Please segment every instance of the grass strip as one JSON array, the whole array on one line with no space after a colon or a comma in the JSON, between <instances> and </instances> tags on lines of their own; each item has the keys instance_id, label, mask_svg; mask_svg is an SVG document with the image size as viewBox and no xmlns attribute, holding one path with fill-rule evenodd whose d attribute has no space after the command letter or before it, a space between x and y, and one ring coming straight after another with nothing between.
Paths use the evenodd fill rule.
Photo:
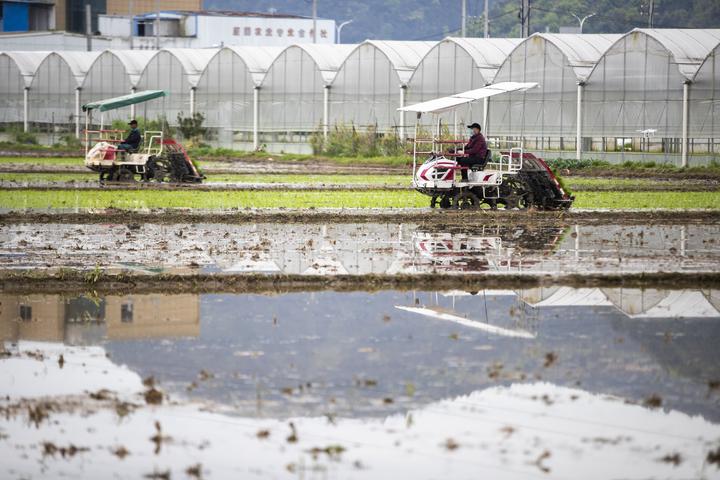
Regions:
<instances>
[{"instance_id":1,"label":"grass strip","mask_svg":"<svg viewBox=\"0 0 720 480\"><path fill-rule=\"evenodd\" d=\"M162 191L122 190L102 191L29 189L25 190L0 190L0 208L15 209L32 208L36 209L55 208L110 208L131 209L154 208L198 208L205 209L254 208L394 208L425 207L429 206L429 197L411 190L405 191L270 191ZM649 209L657 208L670 209L704 208L711 209L720 209L720 192L584 192L577 195L574 208L587 208L626 209L630 208Z\"/></svg>"}]
</instances>

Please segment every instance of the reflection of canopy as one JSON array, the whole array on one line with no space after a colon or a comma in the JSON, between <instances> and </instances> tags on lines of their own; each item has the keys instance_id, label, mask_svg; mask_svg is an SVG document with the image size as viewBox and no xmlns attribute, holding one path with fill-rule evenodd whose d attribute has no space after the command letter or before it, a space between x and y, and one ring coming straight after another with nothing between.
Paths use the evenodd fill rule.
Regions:
<instances>
[{"instance_id":1,"label":"reflection of canopy","mask_svg":"<svg viewBox=\"0 0 720 480\"><path fill-rule=\"evenodd\" d=\"M128 106L135 104L144 102L168 95L164 90L145 90L139 92L118 97L87 103L82 106L83 111L87 111L96 109L102 112Z\"/></svg>"},{"instance_id":2,"label":"reflection of canopy","mask_svg":"<svg viewBox=\"0 0 720 480\"><path fill-rule=\"evenodd\" d=\"M420 307L396 306L397 309L419 314L441 320L448 321L487 332L493 334L509 337L533 339L536 338L536 335L521 329L512 330L481 322L472 320L450 313L445 312L428 307Z\"/></svg>"},{"instance_id":3,"label":"reflection of canopy","mask_svg":"<svg viewBox=\"0 0 720 480\"><path fill-rule=\"evenodd\" d=\"M399 111L404 111L422 113L442 113L453 109L461 105L467 104L475 101L501 94L519 91L524 91L538 86L537 82L502 82L496 84L452 95L453 96L442 97L408 106L396 109Z\"/></svg>"}]
</instances>

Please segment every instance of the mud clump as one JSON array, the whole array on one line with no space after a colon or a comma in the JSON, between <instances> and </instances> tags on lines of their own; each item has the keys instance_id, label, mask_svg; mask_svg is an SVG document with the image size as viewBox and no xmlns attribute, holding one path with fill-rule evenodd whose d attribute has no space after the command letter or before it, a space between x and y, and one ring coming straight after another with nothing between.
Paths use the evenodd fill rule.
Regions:
<instances>
[{"instance_id":1,"label":"mud clump","mask_svg":"<svg viewBox=\"0 0 720 480\"><path fill-rule=\"evenodd\" d=\"M660 408L662 405L662 399L659 395L655 394L653 394L645 399L643 404L647 407L652 408Z\"/></svg>"},{"instance_id":2,"label":"mud clump","mask_svg":"<svg viewBox=\"0 0 720 480\"><path fill-rule=\"evenodd\" d=\"M555 364L558 358L557 354L553 352L550 352L545 355L544 365L543 363L544 368L548 368L554 364Z\"/></svg>"},{"instance_id":3,"label":"mud clump","mask_svg":"<svg viewBox=\"0 0 720 480\"><path fill-rule=\"evenodd\" d=\"M73 458L76 454L89 451L90 449L86 447L78 447L72 444L66 447L60 447L51 442L43 442L43 456L54 456L59 453L62 458Z\"/></svg>"},{"instance_id":4,"label":"mud clump","mask_svg":"<svg viewBox=\"0 0 720 480\"><path fill-rule=\"evenodd\" d=\"M681 464L683 460L682 459L681 455L678 453L674 453L670 454L667 454L659 459L661 460L659 461L666 463L674 465L672 466L677 466Z\"/></svg>"},{"instance_id":5,"label":"mud clump","mask_svg":"<svg viewBox=\"0 0 720 480\"><path fill-rule=\"evenodd\" d=\"M720 468L720 447L717 448L717 449L709 451L707 455L706 460L709 464L714 464L719 470Z\"/></svg>"},{"instance_id":6,"label":"mud clump","mask_svg":"<svg viewBox=\"0 0 720 480\"><path fill-rule=\"evenodd\" d=\"M151 388L144 392L144 398L147 404L156 405L162 404L163 400L163 393L152 386Z\"/></svg>"},{"instance_id":7,"label":"mud clump","mask_svg":"<svg viewBox=\"0 0 720 480\"><path fill-rule=\"evenodd\" d=\"M324 454L333 459L338 459L346 450L344 446L338 445L329 445L322 448L318 447L314 447L308 451L312 455L314 459L317 459L320 454Z\"/></svg>"}]
</instances>

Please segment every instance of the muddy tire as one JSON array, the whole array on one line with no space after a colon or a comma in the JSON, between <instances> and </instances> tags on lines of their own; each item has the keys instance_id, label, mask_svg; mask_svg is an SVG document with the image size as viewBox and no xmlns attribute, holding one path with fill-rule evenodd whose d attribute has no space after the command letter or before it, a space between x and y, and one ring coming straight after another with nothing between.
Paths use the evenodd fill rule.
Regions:
<instances>
[{"instance_id":1,"label":"muddy tire","mask_svg":"<svg viewBox=\"0 0 720 480\"><path fill-rule=\"evenodd\" d=\"M510 177L506 177L501 189L501 197L498 201L498 203L504 205L504 209L516 209L525 210L531 207L534 201L532 193L526 184L521 179Z\"/></svg>"},{"instance_id":2,"label":"muddy tire","mask_svg":"<svg viewBox=\"0 0 720 480\"><path fill-rule=\"evenodd\" d=\"M129 183L136 182L135 177L132 171L125 167L121 167L117 173L117 181L122 182Z\"/></svg>"},{"instance_id":3,"label":"muddy tire","mask_svg":"<svg viewBox=\"0 0 720 480\"><path fill-rule=\"evenodd\" d=\"M473 193L469 191L462 191L453 197L453 206L455 209L466 210L478 209L480 205L480 199Z\"/></svg>"},{"instance_id":4,"label":"muddy tire","mask_svg":"<svg viewBox=\"0 0 720 480\"><path fill-rule=\"evenodd\" d=\"M432 208L436 208L447 209L453 207L452 199L453 198L446 194L442 194L440 195L433 195L431 199L430 206Z\"/></svg>"},{"instance_id":5,"label":"muddy tire","mask_svg":"<svg viewBox=\"0 0 720 480\"><path fill-rule=\"evenodd\" d=\"M99 175L99 179L100 183L102 183L116 181L117 169L116 167L112 167L112 168L108 170L104 170L100 171Z\"/></svg>"},{"instance_id":6,"label":"muddy tire","mask_svg":"<svg viewBox=\"0 0 720 480\"><path fill-rule=\"evenodd\" d=\"M154 180L161 183L170 181L170 177L171 169L169 163L164 159L160 158L154 160L153 177Z\"/></svg>"}]
</instances>

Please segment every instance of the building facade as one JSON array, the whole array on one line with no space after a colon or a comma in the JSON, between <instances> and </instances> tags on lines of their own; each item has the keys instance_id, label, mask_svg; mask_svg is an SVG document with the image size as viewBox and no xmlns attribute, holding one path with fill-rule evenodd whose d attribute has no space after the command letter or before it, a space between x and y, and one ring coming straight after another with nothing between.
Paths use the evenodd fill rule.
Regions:
<instances>
[{"instance_id":1,"label":"building facade","mask_svg":"<svg viewBox=\"0 0 720 480\"><path fill-rule=\"evenodd\" d=\"M314 40L314 27L312 18L288 15L244 12L194 11L170 10L159 12L159 23L157 12L132 15L107 14L99 16L99 33L103 36L111 38L127 38L133 32L133 48L166 48L206 48L228 46L284 46L307 43L330 44L335 43L336 29L335 21L328 19L317 19L317 35Z\"/></svg>"}]
</instances>

